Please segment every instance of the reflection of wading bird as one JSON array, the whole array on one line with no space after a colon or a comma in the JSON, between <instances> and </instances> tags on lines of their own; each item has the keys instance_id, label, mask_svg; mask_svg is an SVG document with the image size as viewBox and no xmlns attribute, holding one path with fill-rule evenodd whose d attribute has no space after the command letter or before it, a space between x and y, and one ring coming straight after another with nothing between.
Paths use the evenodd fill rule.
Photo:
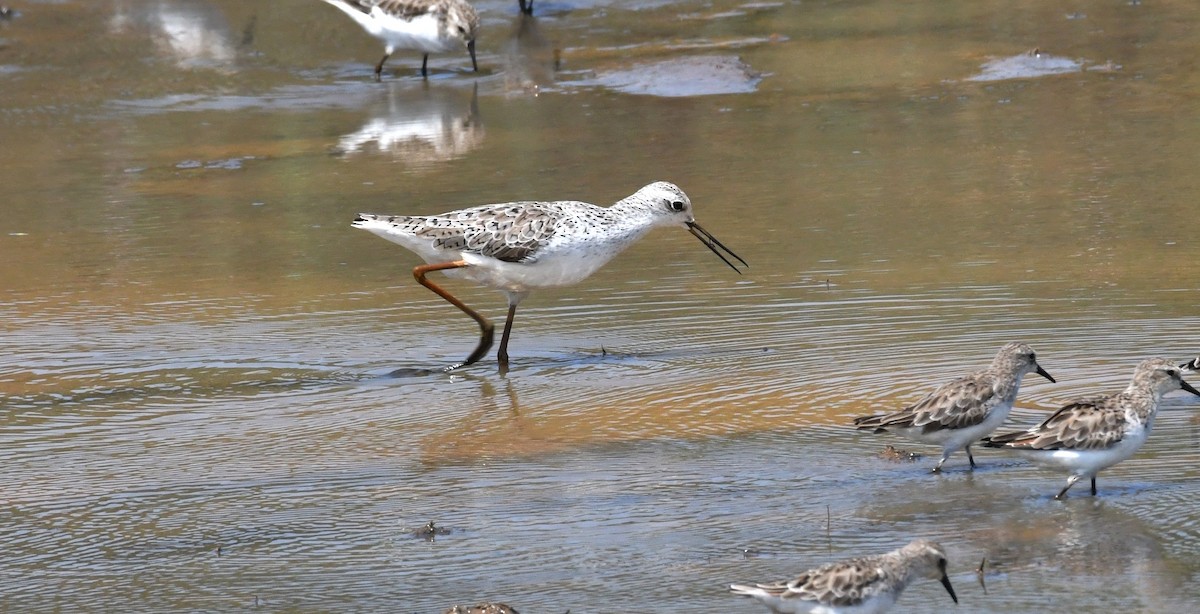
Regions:
<instances>
[{"instance_id":1,"label":"reflection of wading bird","mask_svg":"<svg viewBox=\"0 0 1200 614\"><path fill-rule=\"evenodd\" d=\"M580 282L656 226L684 226L735 271L739 270L718 249L747 264L694 221L691 202L681 189L668 182L656 182L606 208L577 201L536 202L527 201L479 206L434 216L395 216L360 214L353 224L409 249L429 263L413 269L416 280L473 318L481 328L481 341L466 361L449 369L474 363L484 356L493 342L493 324L424 276L438 270L503 291L508 300L508 313L497 358L502 365L508 363L507 344L517 304L534 288L564 286Z\"/></svg>"},{"instance_id":2,"label":"reflection of wading bird","mask_svg":"<svg viewBox=\"0 0 1200 614\"><path fill-rule=\"evenodd\" d=\"M384 63L396 49L414 49L423 52L421 73L426 78L429 53L450 52L465 46L471 57L473 69L478 71L475 53L475 40L480 21L475 9L464 0L322 0L341 10L352 18L369 33L385 43L385 54L375 67L375 79L380 80Z\"/></svg>"},{"instance_id":3,"label":"reflection of wading bird","mask_svg":"<svg viewBox=\"0 0 1200 614\"><path fill-rule=\"evenodd\" d=\"M916 403L896 413L856 418L853 423L861 430L871 430L876 433L890 431L920 442L941 445L944 453L933 471L940 472L942 466L953 452L965 448L971 468L976 466L970 451L970 444L992 432L1002 424L1011 410L1024 375L1035 372L1052 382L1056 382L1037 362L1035 353L1031 347L1022 343L1009 343L1002 347L989 367L972 373L941 386Z\"/></svg>"},{"instance_id":4,"label":"reflection of wading bird","mask_svg":"<svg viewBox=\"0 0 1200 614\"><path fill-rule=\"evenodd\" d=\"M520 11L528 15L532 15L533 9L533 0L519 0L519 5Z\"/></svg>"},{"instance_id":5,"label":"reflection of wading bird","mask_svg":"<svg viewBox=\"0 0 1200 614\"><path fill-rule=\"evenodd\" d=\"M753 586L734 584L729 587L733 593L754 597L777 614L856 614L879 613L888 611L908 585L916 579L938 579L957 604L957 598L946 573L946 555L941 546L928 540L916 540L902 548L885 554L856 558L829 564L805 572L793 580Z\"/></svg>"},{"instance_id":6,"label":"reflection of wading bird","mask_svg":"<svg viewBox=\"0 0 1200 614\"><path fill-rule=\"evenodd\" d=\"M1164 359L1147 359L1139 364L1131 382L1122 393L1079 399L1061 408L1041 424L1023 431L983 439L982 446L1009 450L1039 463L1066 469L1071 472L1066 485L1054 498L1061 500L1074 483L1084 478L1091 478L1091 495L1097 495L1096 476L1098 472L1130 457L1142 446L1151 431L1161 397L1168 392L1181 389L1199 396L1200 392L1182 380L1180 367Z\"/></svg>"},{"instance_id":7,"label":"reflection of wading bird","mask_svg":"<svg viewBox=\"0 0 1200 614\"><path fill-rule=\"evenodd\" d=\"M481 144L486 134L479 109L476 83L469 102L464 104L458 92L435 89L399 89L389 88L378 93L385 97L385 102L370 109L374 116L356 131L341 137L335 150L341 155L350 156L370 150L389 153L413 170L429 168L438 163L460 157Z\"/></svg>"}]
</instances>

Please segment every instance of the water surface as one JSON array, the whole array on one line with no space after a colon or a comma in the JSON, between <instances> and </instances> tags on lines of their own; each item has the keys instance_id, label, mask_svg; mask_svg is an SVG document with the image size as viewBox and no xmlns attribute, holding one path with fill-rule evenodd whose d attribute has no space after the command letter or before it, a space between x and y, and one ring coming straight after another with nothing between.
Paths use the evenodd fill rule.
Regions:
<instances>
[{"instance_id":1,"label":"water surface","mask_svg":"<svg viewBox=\"0 0 1200 614\"><path fill-rule=\"evenodd\" d=\"M730 581L776 580L839 557L890 550L919 535L945 543L962 612L1182 611L1199 599L1199 399L1169 395L1145 449L1099 477L1100 496L1051 501L1065 477L983 450L974 474L955 456L942 476L928 475L936 450L847 428L851 417L903 407L932 386L986 363L1004 341L1026 340L1059 384L1029 377L1008 426L1032 423L1074 396L1121 389L1142 357L1194 358L1200 345L1192 215L1200 126L1192 71L1200 9L1186 2L1055 5L1033 2L545 2L525 21L511 0L481 0L480 74L470 73L466 53L431 57L432 78L421 81L417 54L397 52L379 84L370 79L381 46L322 2L24 2L0 27L0 255L0 458L10 479L0 503L0 610L21 612L203 610L440 612L455 603L502 600L525 612L763 611L723 590ZM357 212L434 213L474 204L536 198L610 203L657 179L677 182L692 197L699 221L752 265L739 277L680 230L658 230L578 287L535 293L519 309L506 373L489 360L450 375L435 372L473 349L474 323L411 280L414 255L348 225ZM952 606L940 585L925 583L903 596L904 611L944 612ZM452 280L446 285L491 318L504 316L501 295ZM877 458L886 443L926 455L913 464ZM451 532L428 542L412 534L431 519Z\"/></svg>"}]
</instances>

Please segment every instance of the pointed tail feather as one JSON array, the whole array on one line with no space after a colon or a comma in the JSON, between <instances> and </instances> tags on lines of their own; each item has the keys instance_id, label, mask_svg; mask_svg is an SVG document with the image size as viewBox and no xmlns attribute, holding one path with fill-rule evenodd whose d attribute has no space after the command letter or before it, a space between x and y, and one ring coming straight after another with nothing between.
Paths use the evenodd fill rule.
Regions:
<instances>
[{"instance_id":1,"label":"pointed tail feather","mask_svg":"<svg viewBox=\"0 0 1200 614\"><path fill-rule=\"evenodd\" d=\"M776 590L772 590L774 587L759 585L750 586L752 585L731 584L729 587L730 592L736 594L750 596L759 598L768 597L777 597L780 591Z\"/></svg>"},{"instance_id":2,"label":"pointed tail feather","mask_svg":"<svg viewBox=\"0 0 1200 614\"><path fill-rule=\"evenodd\" d=\"M352 227L362 229L371 229L376 228L385 229L390 226L390 219L395 216L388 216L372 214L359 213L352 223Z\"/></svg>"},{"instance_id":3,"label":"pointed tail feather","mask_svg":"<svg viewBox=\"0 0 1200 614\"><path fill-rule=\"evenodd\" d=\"M999 448L1007 447L1029 433L1022 431L1014 432L986 437L976 443L982 447Z\"/></svg>"},{"instance_id":4,"label":"pointed tail feather","mask_svg":"<svg viewBox=\"0 0 1200 614\"><path fill-rule=\"evenodd\" d=\"M873 416L865 416L856 418L852 421L858 430L869 430L874 433L888 432L886 428L882 426L882 422L886 415L875 415Z\"/></svg>"}]
</instances>

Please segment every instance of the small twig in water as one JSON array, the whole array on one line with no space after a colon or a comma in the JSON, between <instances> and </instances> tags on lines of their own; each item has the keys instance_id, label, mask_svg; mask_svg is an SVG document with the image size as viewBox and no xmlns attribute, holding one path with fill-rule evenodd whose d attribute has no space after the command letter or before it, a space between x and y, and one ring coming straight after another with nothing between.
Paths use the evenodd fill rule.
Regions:
<instances>
[{"instance_id":1,"label":"small twig in water","mask_svg":"<svg viewBox=\"0 0 1200 614\"><path fill-rule=\"evenodd\" d=\"M976 571L980 584L983 589L984 594L987 595L987 590L985 582L985 577L986 557L984 557Z\"/></svg>"},{"instance_id":2,"label":"small twig in water","mask_svg":"<svg viewBox=\"0 0 1200 614\"><path fill-rule=\"evenodd\" d=\"M827 503L827 539L828 549L831 554L833 551L832 547L831 528L831 510L829 505Z\"/></svg>"}]
</instances>

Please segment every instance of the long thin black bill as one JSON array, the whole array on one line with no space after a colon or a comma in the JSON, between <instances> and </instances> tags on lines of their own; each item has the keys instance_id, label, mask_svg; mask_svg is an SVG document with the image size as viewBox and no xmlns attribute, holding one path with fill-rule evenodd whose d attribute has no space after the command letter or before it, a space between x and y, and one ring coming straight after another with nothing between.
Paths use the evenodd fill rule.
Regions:
<instances>
[{"instance_id":1,"label":"long thin black bill","mask_svg":"<svg viewBox=\"0 0 1200 614\"><path fill-rule=\"evenodd\" d=\"M1200 391L1198 391L1193 387L1185 381L1181 381L1181 388L1186 391L1191 393L1197 396L1200 396Z\"/></svg>"},{"instance_id":2,"label":"long thin black bill","mask_svg":"<svg viewBox=\"0 0 1200 614\"><path fill-rule=\"evenodd\" d=\"M1056 383L1056 380L1047 372L1039 365L1037 368L1036 373L1042 376L1053 383Z\"/></svg>"},{"instance_id":3,"label":"long thin black bill","mask_svg":"<svg viewBox=\"0 0 1200 614\"><path fill-rule=\"evenodd\" d=\"M467 48L469 52L470 57L472 61L473 70L478 73L478 68L476 60L475 44L475 40L472 40L467 43Z\"/></svg>"},{"instance_id":4,"label":"long thin black bill","mask_svg":"<svg viewBox=\"0 0 1200 614\"><path fill-rule=\"evenodd\" d=\"M687 222L688 231L695 236L723 261L739 274L743 273L718 249L723 250L743 265L749 267L748 263L719 241L711 234L694 222Z\"/></svg>"},{"instance_id":5,"label":"long thin black bill","mask_svg":"<svg viewBox=\"0 0 1200 614\"><path fill-rule=\"evenodd\" d=\"M957 605L958 601L955 592L952 587L948 576L943 574L940 580L942 584L946 589L952 598L952 599Z\"/></svg>"}]
</instances>

